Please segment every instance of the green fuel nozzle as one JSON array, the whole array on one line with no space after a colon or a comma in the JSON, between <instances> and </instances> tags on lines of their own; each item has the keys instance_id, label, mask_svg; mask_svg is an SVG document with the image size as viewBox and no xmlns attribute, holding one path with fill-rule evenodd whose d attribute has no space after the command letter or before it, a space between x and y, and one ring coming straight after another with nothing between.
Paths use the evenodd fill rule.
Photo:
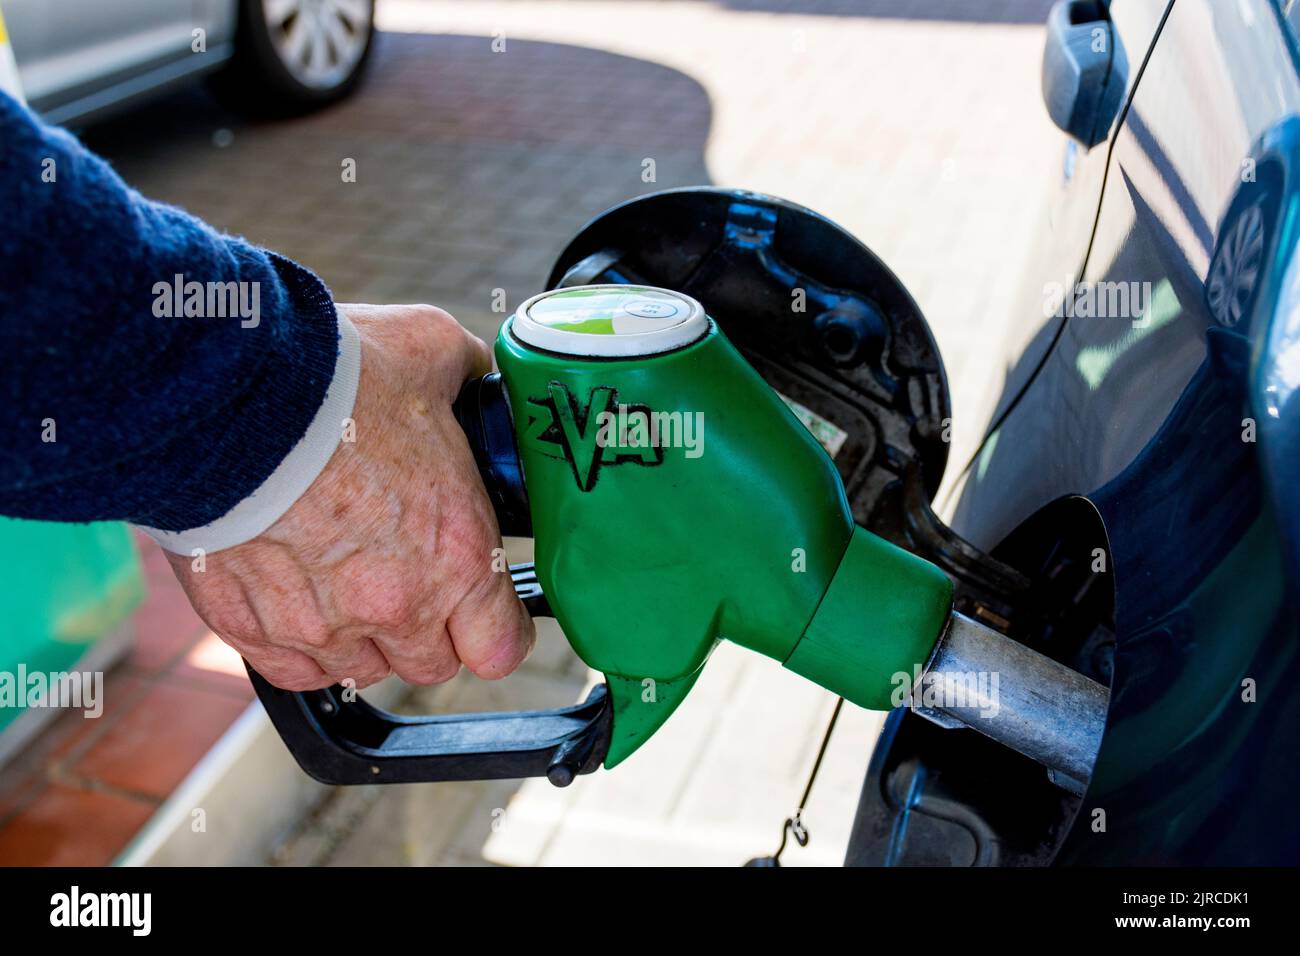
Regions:
<instances>
[{"instance_id":1,"label":"green fuel nozzle","mask_svg":"<svg viewBox=\"0 0 1300 956\"><path fill-rule=\"evenodd\" d=\"M503 325L494 348L511 409L535 546L536 575L569 642L585 663L606 675L614 711L606 767L617 765L650 737L687 695L717 641L725 639L757 651L864 708L889 709L899 676L925 665L949 619L953 585L939 568L856 526L837 469L820 444L692 299L660 288L618 285L558 289L531 298Z\"/></svg>"},{"instance_id":2,"label":"green fuel nozzle","mask_svg":"<svg viewBox=\"0 0 1300 956\"><path fill-rule=\"evenodd\" d=\"M1063 664L952 610L954 586L938 567L856 526L836 466L818 442L692 298L642 285L567 287L529 299L502 327L494 350L501 372L468 383L454 405L504 533L534 537L535 564L510 568L516 592L533 615L555 615L579 657L607 678L580 703L550 710L415 716L388 714L340 686L297 693L276 688L250 668L250 679L269 717L299 765L319 781L334 785L546 777L561 787L600 766L615 767L655 733L689 692L717 641L726 639L780 661L789 669L868 709L902 706L941 726L973 729L1043 764L1060 787L1083 793L1104 732L1107 689Z\"/></svg>"}]
</instances>

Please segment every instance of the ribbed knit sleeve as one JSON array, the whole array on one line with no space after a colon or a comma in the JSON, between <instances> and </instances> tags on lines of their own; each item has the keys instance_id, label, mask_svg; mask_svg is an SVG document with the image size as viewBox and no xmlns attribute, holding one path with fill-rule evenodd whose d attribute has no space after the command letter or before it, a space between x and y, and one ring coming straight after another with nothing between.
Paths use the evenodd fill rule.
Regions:
<instances>
[{"instance_id":1,"label":"ribbed knit sleeve","mask_svg":"<svg viewBox=\"0 0 1300 956\"><path fill-rule=\"evenodd\" d=\"M0 93L0 434L0 514L36 519L78 521L121 519L167 531L194 528L223 515L264 481L305 433L331 382L338 350L338 321L330 294L317 276L285 258L218 232L181 210L143 198L68 133L43 125L26 108Z\"/></svg>"}]
</instances>

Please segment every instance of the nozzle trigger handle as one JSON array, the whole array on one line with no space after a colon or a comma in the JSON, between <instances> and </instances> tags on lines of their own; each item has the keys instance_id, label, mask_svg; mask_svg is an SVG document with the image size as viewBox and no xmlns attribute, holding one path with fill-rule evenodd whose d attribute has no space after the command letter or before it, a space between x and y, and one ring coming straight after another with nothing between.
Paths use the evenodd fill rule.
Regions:
<instances>
[{"instance_id":1,"label":"nozzle trigger handle","mask_svg":"<svg viewBox=\"0 0 1300 956\"><path fill-rule=\"evenodd\" d=\"M353 690L337 685L320 691L292 692L275 688L249 665L249 677L271 721L300 767L318 781L332 785L501 779L545 776L556 786L567 786L577 775L592 772L603 762L611 740L612 710L606 686L595 687L584 702L568 707L540 711L424 716L395 715L368 704ZM499 373L467 382L454 404L454 414L463 428L504 535L531 536L531 521L509 406ZM552 616L532 563L509 567L517 595L533 617Z\"/></svg>"},{"instance_id":2,"label":"nozzle trigger handle","mask_svg":"<svg viewBox=\"0 0 1300 956\"><path fill-rule=\"evenodd\" d=\"M531 537L532 529L528 500L508 397L500 373L495 372L465 383L454 404L453 413L466 435L484 485L495 510L502 536Z\"/></svg>"}]
</instances>

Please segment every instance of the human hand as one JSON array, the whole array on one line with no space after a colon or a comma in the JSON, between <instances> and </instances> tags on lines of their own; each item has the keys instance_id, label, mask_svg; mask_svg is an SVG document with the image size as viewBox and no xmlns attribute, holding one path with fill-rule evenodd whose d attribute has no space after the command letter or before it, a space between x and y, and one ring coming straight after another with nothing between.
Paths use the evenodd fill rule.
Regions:
<instances>
[{"instance_id":1,"label":"human hand","mask_svg":"<svg viewBox=\"0 0 1300 956\"><path fill-rule=\"evenodd\" d=\"M531 619L516 596L509 573L493 572L493 551L501 545L497 523L466 440L450 408L464 381L490 371L489 349L442 310L428 306L337 306L354 323L362 341L362 367L354 410L355 442L342 442L307 492L260 537L207 556L199 572L186 555L167 555L198 615L272 684L290 690L316 689L351 678L361 688L394 673L412 684L440 683L454 677L462 663L480 677L495 679L509 674L525 659L536 637Z\"/></svg>"}]
</instances>

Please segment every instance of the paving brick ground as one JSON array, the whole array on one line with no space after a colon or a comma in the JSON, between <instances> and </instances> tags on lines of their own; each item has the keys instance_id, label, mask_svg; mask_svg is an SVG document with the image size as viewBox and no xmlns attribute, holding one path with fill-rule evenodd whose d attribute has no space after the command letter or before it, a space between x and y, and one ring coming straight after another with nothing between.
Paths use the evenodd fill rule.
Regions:
<instances>
[{"instance_id":1,"label":"paving brick ground","mask_svg":"<svg viewBox=\"0 0 1300 956\"><path fill-rule=\"evenodd\" d=\"M493 309L493 290L504 289L507 308L541 288L554 257L584 220L617 201L656 189L699 183L745 186L783 195L835 218L875 249L900 274L934 325L953 383L956 460L974 447L987 395L996 394L1004 369L992 362L1045 183L1056 174L1055 143L1040 100L1038 70L1047 0L883 0L783 3L767 0L430 2L383 0L373 74L357 98L320 115L287 123L249 124L191 90L92 132L89 138L136 186L292 256L322 273L340 300L427 301L445 306L487 339L504 316ZM773 847L800 791L834 700L774 664L725 648L710 664L694 695L659 736L614 773L585 778L565 792L540 784L413 787L339 793L272 860L303 863L736 863ZM786 854L788 863L838 863L879 718L847 707L807 815L814 841ZM553 628L521 674L495 686L463 678L411 702L430 709L494 709L574 700L586 677ZM344 161L356 162L356 183L343 182ZM655 182L642 181L647 158L654 160Z\"/></svg>"}]
</instances>

